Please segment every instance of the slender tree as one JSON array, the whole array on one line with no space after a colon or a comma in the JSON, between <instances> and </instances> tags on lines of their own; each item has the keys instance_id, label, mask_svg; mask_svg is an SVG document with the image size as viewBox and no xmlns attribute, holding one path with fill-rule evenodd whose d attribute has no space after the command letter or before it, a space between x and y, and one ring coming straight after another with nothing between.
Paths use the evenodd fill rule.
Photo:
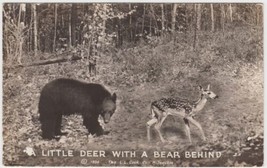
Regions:
<instances>
[{"instance_id":1,"label":"slender tree","mask_svg":"<svg viewBox=\"0 0 267 168\"><path fill-rule=\"evenodd\" d=\"M25 4L20 4L19 9L18 26L17 24L18 30L18 32L20 32L18 35L18 42L19 48L17 61L19 64L23 64L21 63L22 57L22 52L23 52L22 50L24 39L23 29L25 28L24 17L25 19L26 8Z\"/></svg>"},{"instance_id":2,"label":"slender tree","mask_svg":"<svg viewBox=\"0 0 267 168\"><path fill-rule=\"evenodd\" d=\"M213 5L211 2L210 6L211 12L211 31L214 32L214 24L215 26L214 17L214 12Z\"/></svg>"},{"instance_id":3,"label":"slender tree","mask_svg":"<svg viewBox=\"0 0 267 168\"><path fill-rule=\"evenodd\" d=\"M173 8L172 12L171 16L172 14L171 25L171 31L174 32L175 30L176 18L177 4L173 4Z\"/></svg>"},{"instance_id":4,"label":"slender tree","mask_svg":"<svg viewBox=\"0 0 267 168\"><path fill-rule=\"evenodd\" d=\"M37 56L37 52L38 48L37 49L38 45L38 38L37 23L37 11L36 4L32 4L33 12L34 29L34 55Z\"/></svg>"},{"instance_id":5,"label":"slender tree","mask_svg":"<svg viewBox=\"0 0 267 168\"><path fill-rule=\"evenodd\" d=\"M143 34L144 33L145 19L146 8L146 4L143 4L143 15L142 24L142 28L141 33Z\"/></svg>"},{"instance_id":6,"label":"slender tree","mask_svg":"<svg viewBox=\"0 0 267 168\"><path fill-rule=\"evenodd\" d=\"M105 2L103 5L103 11L102 9L103 14L103 18L102 16L103 21L102 32L102 36L105 36L106 26L107 11L107 5Z\"/></svg>"},{"instance_id":7,"label":"slender tree","mask_svg":"<svg viewBox=\"0 0 267 168\"><path fill-rule=\"evenodd\" d=\"M149 34L152 35L152 18L150 14L149 21ZM151 12L150 11L150 13L151 13Z\"/></svg>"},{"instance_id":8,"label":"slender tree","mask_svg":"<svg viewBox=\"0 0 267 168\"><path fill-rule=\"evenodd\" d=\"M185 11L185 23L184 32L187 37L188 25L188 17L187 4L184 5Z\"/></svg>"},{"instance_id":9,"label":"slender tree","mask_svg":"<svg viewBox=\"0 0 267 168\"><path fill-rule=\"evenodd\" d=\"M256 4L256 25L262 24L262 4Z\"/></svg>"},{"instance_id":10,"label":"slender tree","mask_svg":"<svg viewBox=\"0 0 267 168\"><path fill-rule=\"evenodd\" d=\"M195 49L197 45L198 41L197 30L197 24L198 26L197 22L198 20L197 15L198 17L197 10L197 4L194 4L194 15L193 19L194 25L194 37L193 48Z\"/></svg>"},{"instance_id":11,"label":"slender tree","mask_svg":"<svg viewBox=\"0 0 267 168\"><path fill-rule=\"evenodd\" d=\"M33 32L32 25L31 25L33 22L33 10L31 9L33 9L31 4L28 4L30 9L30 22L29 23L30 27L28 35L28 42L29 40L28 50L29 52L32 51L33 47Z\"/></svg>"},{"instance_id":12,"label":"slender tree","mask_svg":"<svg viewBox=\"0 0 267 168\"><path fill-rule=\"evenodd\" d=\"M69 35L68 33L69 41L69 45L67 46L71 47L72 45L72 26L71 22L72 24L71 19L71 13L70 11L68 15L69 16L68 19L68 24L69 22L68 27L68 31ZM72 8L71 6L70 10L71 12L71 7ZM71 5L72 7L72 4Z\"/></svg>"},{"instance_id":13,"label":"slender tree","mask_svg":"<svg viewBox=\"0 0 267 168\"><path fill-rule=\"evenodd\" d=\"M154 27L153 25L154 34L157 34L158 32L158 26L155 12L153 4L150 4L150 8L152 20L154 21Z\"/></svg>"},{"instance_id":14,"label":"slender tree","mask_svg":"<svg viewBox=\"0 0 267 168\"><path fill-rule=\"evenodd\" d=\"M20 4L19 6L19 10L18 23L17 21L18 25L19 26L21 20L22 6L24 4Z\"/></svg>"},{"instance_id":15,"label":"slender tree","mask_svg":"<svg viewBox=\"0 0 267 168\"><path fill-rule=\"evenodd\" d=\"M129 24L130 38L130 43L133 39L133 35L132 26L132 16L130 13L129 18ZM129 11L133 10L132 9L132 6L130 2L129 4L128 8L129 6Z\"/></svg>"},{"instance_id":16,"label":"slender tree","mask_svg":"<svg viewBox=\"0 0 267 168\"><path fill-rule=\"evenodd\" d=\"M76 30L77 15L77 4L73 3L75 4L72 4L71 9L71 38L72 46L76 46L76 33L75 28Z\"/></svg>"},{"instance_id":17,"label":"slender tree","mask_svg":"<svg viewBox=\"0 0 267 168\"><path fill-rule=\"evenodd\" d=\"M57 5L55 2L54 7L54 11L55 9L54 14L54 18L55 16L54 23L54 34L53 47L53 51L55 51L56 47L56 43L57 29Z\"/></svg>"},{"instance_id":18,"label":"slender tree","mask_svg":"<svg viewBox=\"0 0 267 168\"><path fill-rule=\"evenodd\" d=\"M201 29L201 4L197 4L197 30L200 31Z\"/></svg>"},{"instance_id":19,"label":"slender tree","mask_svg":"<svg viewBox=\"0 0 267 168\"><path fill-rule=\"evenodd\" d=\"M225 24L225 15L224 4L220 4L221 14L221 27L223 32L224 32Z\"/></svg>"},{"instance_id":20,"label":"slender tree","mask_svg":"<svg viewBox=\"0 0 267 168\"><path fill-rule=\"evenodd\" d=\"M161 8L161 28L162 34L165 29L165 23L164 10L164 4L160 4Z\"/></svg>"},{"instance_id":21,"label":"slender tree","mask_svg":"<svg viewBox=\"0 0 267 168\"><path fill-rule=\"evenodd\" d=\"M233 15L232 17L233 13L232 8L232 4L230 2L229 7L229 12L230 22L234 21L233 20Z\"/></svg>"}]
</instances>

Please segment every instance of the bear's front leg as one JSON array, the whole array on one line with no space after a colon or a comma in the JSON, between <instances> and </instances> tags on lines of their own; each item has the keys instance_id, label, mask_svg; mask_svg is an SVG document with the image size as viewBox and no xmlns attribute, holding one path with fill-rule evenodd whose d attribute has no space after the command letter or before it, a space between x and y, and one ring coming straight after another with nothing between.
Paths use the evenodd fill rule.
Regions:
<instances>
[{"instance_id":1,"label":"bear's front leg","mask_svg":"<svg viewBox=\"0 0 267 168\"><path fill-rule=\"evenodd\" d=\"M98 119L96 118L84 118L83 123L87 129L89 134L95 135L98 136L105 134L104 130L103 129L98 121Z\"/></svg>"}]
</instances>

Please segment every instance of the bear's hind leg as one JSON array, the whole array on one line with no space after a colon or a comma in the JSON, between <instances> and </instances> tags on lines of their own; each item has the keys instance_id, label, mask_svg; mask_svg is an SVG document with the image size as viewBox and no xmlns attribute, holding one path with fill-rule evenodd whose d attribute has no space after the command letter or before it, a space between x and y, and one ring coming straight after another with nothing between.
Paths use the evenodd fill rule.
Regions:
<instances>
[{"instance_id":1,"label":"bear's hind leg","mask_svg":"<svg viewBox=\"0 0 267 168\"><path fill-rule=\"evenodd\" d=\"M62 115L57 115L56 119L55 128L55 134L56 136L61 135L67 135L67 132L61 132L62 117Z\"/></svg>"},{"instance_id":2,"label":"bear's hind leg","mask_svg":"<svg viewBox=\"0 0 267 168\"><path fill-rule=\"evenodd\" d=\"M49 120L45 120L41 121L41 122L42 138L45 139L51 140L55 138L55 120L51 120L51 119Z\"/></svg>"}]
</instances>

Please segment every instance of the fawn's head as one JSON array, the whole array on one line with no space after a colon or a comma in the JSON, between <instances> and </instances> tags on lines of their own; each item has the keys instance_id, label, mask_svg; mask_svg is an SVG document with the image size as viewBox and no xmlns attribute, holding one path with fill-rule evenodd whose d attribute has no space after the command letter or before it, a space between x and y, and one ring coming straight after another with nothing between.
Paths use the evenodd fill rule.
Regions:
<instances>
[{"instance_id":1,"label":"fawn's head","mask_svg":"<svg viewBox=\"0 0 267 168\"><path fill-rule=\"evenodd\" d=\"M208 99L208 98L215 99L219 97L220 96L218 96L213 92L210 90L210 84L209 86L208 84L207 89L203 89L200 85L199 88L201 92L201 97Z\"/></svg>"}]
</instances>

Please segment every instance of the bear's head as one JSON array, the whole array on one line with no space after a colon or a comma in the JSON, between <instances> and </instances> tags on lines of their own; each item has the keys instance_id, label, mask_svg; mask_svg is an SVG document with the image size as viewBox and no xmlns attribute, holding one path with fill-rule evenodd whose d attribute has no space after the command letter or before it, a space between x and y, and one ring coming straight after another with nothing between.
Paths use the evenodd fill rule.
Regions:
<instances>
[{"instance_id":1,"label":"bear's head","mask_svg":"<svg viewBox=\"0 0 267 168\"><path fill-rule=\"evenodd\" d=\"M117 97L115 93L112 93L114 94L109 97L106 97L103 102L102 107L101 115L103 118L105 123L108 123L109 122L111 117L114 113L116 109L116 97Z\"/></svg>"}]
</instances>

